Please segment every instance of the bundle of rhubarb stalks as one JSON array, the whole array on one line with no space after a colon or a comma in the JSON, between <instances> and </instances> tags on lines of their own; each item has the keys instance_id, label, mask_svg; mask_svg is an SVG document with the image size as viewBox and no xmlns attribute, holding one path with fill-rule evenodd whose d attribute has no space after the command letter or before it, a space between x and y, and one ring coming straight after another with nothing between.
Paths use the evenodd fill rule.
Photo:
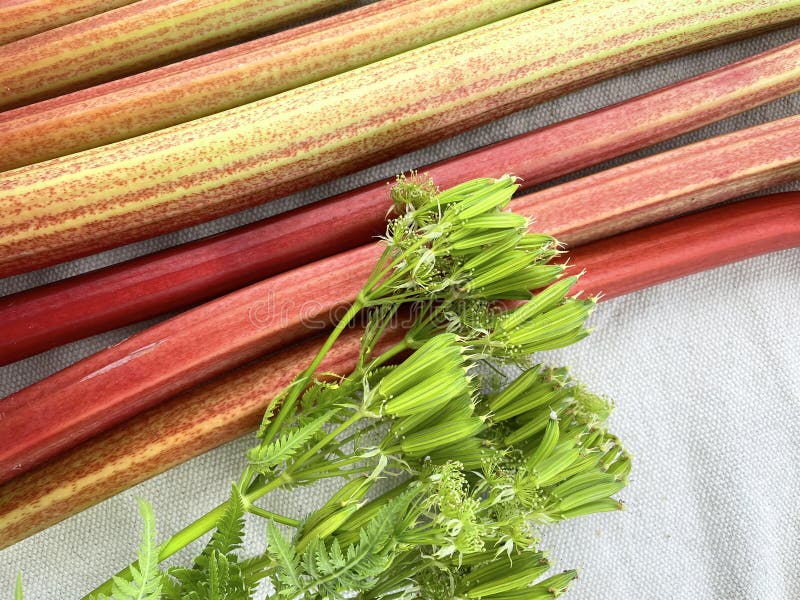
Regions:
<instances>
[{"instance_id":1,"label":"bundle of rhubarb stalks","mask_svg":"<svg viewBox=\"0 0 800 600\"><path fill-rule=\"evenodd\" d=\"M593 354L586 322L595 304L699 272L800 246L800 0L379 0L368 2L305 0L0 0L0 307L0 589L17 584L17 597L166 598L554 598L581 584L561 547L545 553L546 528L562 520L629 519L629 515L593 515L620 509L632 463L626 445L606 427L611 405L601 381L574 377L561 363ZM707 274L693 281L717 288L698 303L713 312L712 295L745 294L745 284ZM593 557L586 554L579 598L626 597L624 589L593 588ZM591 359L635 380L638 358L623 366L596 349ZM144 525L144 536L117 536L115 507L126 510L125 527ZM609 330L636 316L621 308L600 323ZM797 251L775 255L783 271L797 269ZM763 366L742 359L736 367L752 380ZM666 378L653 382L668 399L679 388ZM762 271L744 266L742 271L757 287ZM243 435L246 439L168 471ZM636 296L614 302L636 312ZM671 359L691 371L685 356Z\"/></svg>"}]
</instances>

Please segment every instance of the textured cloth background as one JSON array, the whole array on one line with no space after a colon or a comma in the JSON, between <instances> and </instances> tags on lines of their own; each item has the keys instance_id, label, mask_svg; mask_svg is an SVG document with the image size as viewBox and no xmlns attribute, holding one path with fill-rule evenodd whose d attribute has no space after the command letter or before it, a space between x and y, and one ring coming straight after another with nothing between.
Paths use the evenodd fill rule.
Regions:
<instances>
[{"instance_id":1,"label":"textured cloth background","mask_svg":"<svg viewBox=\"0 0 800 600\"><path fill-rule=\"evenodd\" d=\"M581 577L568 597L578 600L697 598L772 600L800 598L800 577L796 565L800 550L800 512L796 506L800 481L800 250L790 250L736 264L601 304L593 320L596 332L579 346L549 354L548 362L569 365L590 387L617 400L612 426L636 457L630 486L623 494L628 511L589 517L546 529L543 543L559 567L580 567ZM162 539L225 499L230 481L238 475L249 440L236 441L161 475L0 553L0 597L11 597L16 572L23 571L27 599L66 599L79 597L133 559L140 526L134 498L143 496L154 505ZM153 251L254 220L648 91L798 38L800 25L627 74L349 177L228 218L74 262L0 281L2 295ZM64 347L0 369L0 396L4 396L144 327L140 324ZM639 153L635 157L800 112L800 97L796 95ZM310 489L292 502L283 494L269 498L268 507L299 516L320 502L321 491ZM247 550L255 554L264 543L264 531L253 529ZM190 559L194 549L175 558ZM795 182L780 189L799 189Z\"/></svg>"}]
</instances>

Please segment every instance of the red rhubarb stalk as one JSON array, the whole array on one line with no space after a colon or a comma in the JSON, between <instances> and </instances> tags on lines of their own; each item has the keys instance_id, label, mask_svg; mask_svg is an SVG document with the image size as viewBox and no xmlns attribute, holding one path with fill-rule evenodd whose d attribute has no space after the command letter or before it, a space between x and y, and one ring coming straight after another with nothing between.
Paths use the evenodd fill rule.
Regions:
<instances>
[{"instance_id":1,"label":"red rhubarb stalk","mask_svg":"<svg viewBox=\"0 0 800 600\"><path fill-rule=\"evenodd\" d=\"M351 304L379 251L378 244L369 244L283 273L176 316L81 361L0 401L0 439L13 440L0 449L0 481L8 479L89 437L197 383L306 335L310 319L324 327L330 322L334 311ZM516 213L536 215L536 230L550 233L567 244L583 243L638 226L795 177L800 173L800 116L768 123L650 157L517 199L510 205ZM53 422L51 414L64 414L63 418Z\"/></svg>"},{"instance_id":2,"label":"red rhubarb stalk","mask_svg":"<svg viewBox=\"0 0 800 600\"><path fill-rule=\"evenodd\" d=\"M152 327L1 400L0 407L0 482L10 478L115 424L136 414L193 385L306 336L312 329L326 327L339 308L346 307L358 292L381 250L377 244L371 244L287 272L205 304Z\"/></svg>"},{"instance_id":3,"label":"red rhubarb stalk","mask_svg":"<svg viewBox=\"0 0 800 600\"><path fill-rule=\"evenodd\" d=\"M6 170L118 141L226 110L358 67L480 26L543 4L549 0L382 0L363 7L245 43L59 97L0 113L0 170Z\"/></svg>"},{"instance_id":4,"label":"red rhubarb stalk","mask_svg":"<svg viewBox=\"0 0 800 600\"><path fill-rule=\"evenodd\" d=\"M18 273L212 219L384 160L388 155L409 150L619 72L699 47L800 19L800 0L673 0L667 4L645 0L562 0L278 95L152 133L13 170L0 175L0 276Z\"/></svg>"},{"instance_id":5,"label":"red rhubarb stalk","mask_svg":"<svg viewBox=\"0 0 800 600\"><path fill-rule=\"evenodd\" d=\"M250 360L259 354L304 336L309 318L326 325L333 311L347 305L354 297L378 250L376 245L368 245L288 272L233 293L157 325L0 401L0 439L14 440L0 448L0 480L9 478L106 428L212 376ZM702 200L726 198L725 194L709 192L708 181L725 188L731 197L772 182L765 179L762 162L779 175L778 180L797 174L800 169L800 117L789 118L668 152L524 197L512 203L514 211L537 215L537 229L551 233L568 243L592 240L637 224L687 208L686 197L696 199L689 207L698 208ZM654 177L652 167L672 173L677 193L669 195L671 179ZM583 185L586 179L606 181L606 187ZM665 155L689 157L684 162L664 160ZM315 280L322 292L310 289L306 282ZM65 414L56 423L44 415ZM722 139L734 140L729 147L718 142ZM720 162L713 167L707 161L712 157ZM649 176L634 177L640 170ZM747 162L754 159L761 170ZM748 184L741 186L737 174Z\"/></svg>"},{"instance_id":6,"label":"red rhubarb stalk","mask_svg":"<svg viewBox=\"0 0 800 600\"><path fill-rule=\"evenodd\" d=\"M610 299L663 283L674 279L759 255L800 246L800 192L789 192L745 200L596 241L570 250L568 256L571 263L586 271L580 281L580 287L590 294L603 293L603 299Z\"/></svg>"},{"instance_id":7,"label":"red rhubarb stalk","mask_svg":"<svg viewBox=\"0 0 800 600\"><path fill-rule=\"evenodd\" d=\"M0 299L0 318L5 334L0 341L0 366L69 342L192 305L274 275L362 244L382 231L388 206L385 181L239 229ZM627 101L420 169L429 173L443 189L478 173L496 177L508 172L519 176L522 189L686 132L800 89L800 40L731 65Z\"/></svg>"},{"instance_id":8,"label":"red rhubarb stalk","mask_svg":"<svg viewBox=\"0 0 800 600\"><path fill-rule=\"evenodd\" d=\"M139 0L127 5L0 46L0 108L8 108L158 66L199 53L205 50L254 36L344 4L348 0L213 0L202 2L194 0Z\"/></svg>"},{"instance_id":9,"label":"red rhubarb stalk","mask_svg":"<svg viewBox=\"0 0 800 600\"><path fill-rule=\"evenodd\" d=\"M174 398L77 447L45 465L0 487L0 548L5 547L178 464L255 429L270 399L291 380L296 372L303 369L321 341L316 338L282 350ZM751 199L617 236L570 251L570 261L576 269L587 269L579 286L589 294L601 294L607 299L703 270L762 254L800 245L800 192ZM346 333L326 360L325 369L342 374L352 368L356 360L358 329Z\"/></svg>"},{"instance_id":10,"label":"red rhubarb stalk","mask_svg":"<svg viewBox=\"0 0 800 600\"><path fill-rule=\"evenodd\" d=\"M539 226L548 231L558 231L560 239L572 245L578 245L691 211L772 186L800 179L800 114L678 148L531 194L517 201L513 209L519 213L537 215Z\"/></svg>"}]
</instances>

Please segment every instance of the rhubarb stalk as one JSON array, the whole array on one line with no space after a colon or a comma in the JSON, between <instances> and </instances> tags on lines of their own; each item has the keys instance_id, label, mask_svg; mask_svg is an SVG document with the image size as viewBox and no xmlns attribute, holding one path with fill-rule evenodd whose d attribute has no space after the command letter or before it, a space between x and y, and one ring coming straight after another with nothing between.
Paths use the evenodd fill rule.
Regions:
<instances>
[{"instance_id":1,"label":"rhubarb stalk","mask_svg":"<svg viewBox=\"0 0 800 600\"><path fill-rule=\"evenodd\" d=\"M539 226L548 231L557 231L559 238L572 245L579 245L734 198L775 185L796 180L800 177L800 115L763 124L651 156L525 196L514 204L514 210L527 214L537 215Z\"/></svg>"},{"instance_id":2,"label":"rhubarb stalk","mask_svg":"<svg viewBox=\"0 0 800 600\"><path fill-rule=\"evenodd\" d=\"M259 354L303 337L310 326L327 327L336 311L351 304L380 250L378 244L370 244L306 265L235 292L170 319L83 360L0 401L0 439L13 440L0 449L0 481L6 480L87 438L203 380L255 358ZM795 177L800 173L800 117L791 117L650 157L512 201L512 211L537 216L536 230L549 233L568 244L583 243L705 205ZM64 414L56 423L48 416L52 414ZM667 170L672 177L656 177ZM683 161L667 159L671 156L683 157ZM318 282L312 290L306 282Z\"/></svg>"},{"instance_id":3,"label":"rhubarb stalk","mask_svg":"<svg viewBox=\"0 0 800 600\"><path fill-rule=\"evenodd\" d=\"M613 0L598 6L585 0L563 0L279 95L153 133L0 174L0 276L14 274L204 221L298 190L384 159L388 153L405 151L605 77L695 48L800 19L800 0L676 0L666 5L648 0Z\"/></svg>"},{"instance_id":4,"label":"rhubarb stalk","mask_svg":"<svg viewBox=\"0 0 800 600\"><path fill-rule=\"evenodd\" d=\"M194 304L282 272L362 244L382 231L387 210L386 184L382 182L340 195L326 201L219 235L0 299L0 317L5 334L0 341L0 366L62 344ZM800 88L800 42L793 42L740 62L612 106L423 168L444 189L478 172L497 177L507 172L519 176L522 189L685 132ZM779 152L794 152L796 162L800 158L791 133L764 137L759 128L624 166L625 176L599 175L584 190L593 190L594 199L583 198L596 208L600 198L612 200L617 191L649 202L714 187L727 198L736 196L742 180L760 171L756 184L769 184L783 176L770 157ZM727 141L750 139L760 151L734 156ZM561 197L576 183L537 196ZM532 213L549 222L543 199ZM708 174L731 168L723 178L711 179ZM662 196L654 187L668 184L672 191ZM625 190L610 188L618 178ZM560 210L555 201L550 210Z\"/></svg>"},{"instance_id":5,"label":"rhubarb stalk","mask_svg":"<svg viewBox=\"0 0 800 600\"><path fill-rule=\"evenodd\" d=\"M549 0L382 0L372 4L299 27L167 66L13 110L0 113L0 170L7 170L125 139L226 110L331 76L477 27L543 4Z\"/></svg>"},{"instance_id":6,"label":"rhubarb stalk","mask_svg":"<svg viewBox=\"0 0 800 600\"><path fill-rule=\"evenodd\" d=\"M6 2L0 5L0 44L6 44L30 36L129 4L136 0L19 0L15 2Z\"/></svg>"},{"instance_id":7,"label":"rhubarb stalk","mask_svg":"<svg viewBox=\"0 0 800 600\"><path fill-rule=\"evenodd\" d=\"M225 44L253 36L343 4L347 0L235 0L203 2L192 0L139 0L125 6L0 46L0 108L9 108L165 64Z\"/></svg>"},{"instance_id":8,"label":"rhubarb stalk","mask_svg":"<svg viewBox=\"0 0 800 600\"><path fill-rule=\"evenodd\" d=\"M165 470L255 429L270 399L307 365L308 358L319 346L321 338L314 338L270 355L183 394L79 446L51 462L0 487L0 548L6 547ZM579 284L587 295L601 293L606 299L700 271L765 253L800 245L800 193L795 192L747 200L624 234L570 251L574 270L587 269ZM356 364L359 330L346 331L323 365L334 372L348 372Z\"/></svg>"}]
</instances>

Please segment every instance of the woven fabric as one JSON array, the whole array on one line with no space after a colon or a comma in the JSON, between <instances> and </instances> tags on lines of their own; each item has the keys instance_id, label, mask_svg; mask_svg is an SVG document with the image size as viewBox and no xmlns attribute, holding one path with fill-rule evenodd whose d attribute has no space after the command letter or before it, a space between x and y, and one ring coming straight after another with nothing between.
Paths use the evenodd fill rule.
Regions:
<instances>
[{"instance_id":1,"label":"woven fabric","mask_svg":"<svg viewBox=\"0 0 800 600\"><path fill-rule=\"evenodd\" d=\"M676 598L778 600L800 597L800 579L794 561L800 553L800 514L796 507L796 492L800 487L800 310L800 250L789 250L703 273L602 304L593 318L595 333L580 345L548 355L547 362L569 365L593 389L613 397L618 405L611 424L636 457L629 488L622 493L628 511L584 518L545 529L542 543L559 567L580 567L581 576L569 597L584 600ZM249 440L239 440L202 456L0 552L0 596L10 597L18 570L23 572L27 599L66 599L80 596L133 559L140 526L134 498L143 496L154 506L162 539L223 500L231 480L239 474ZM150 252L254 220L654 89L798 38L800 25L627 74L510 117L485 127L303 193L211 223L44 270L0 281L0 294L6 294ZM0 369L0 396L10 393L143 328L142 324L72 344ZM800 96L795 95L611 163L606 166L800 111ZM325 489L308 489L291 496L276 493L265 505L285 514L302 515L322 501ZM255 553L265 544L264 530L253 524L246 551ZM194 548L178 554L176 561L189 559ZM799 189L798 181L780 189Z\"/></svg>"}]
</instances>

